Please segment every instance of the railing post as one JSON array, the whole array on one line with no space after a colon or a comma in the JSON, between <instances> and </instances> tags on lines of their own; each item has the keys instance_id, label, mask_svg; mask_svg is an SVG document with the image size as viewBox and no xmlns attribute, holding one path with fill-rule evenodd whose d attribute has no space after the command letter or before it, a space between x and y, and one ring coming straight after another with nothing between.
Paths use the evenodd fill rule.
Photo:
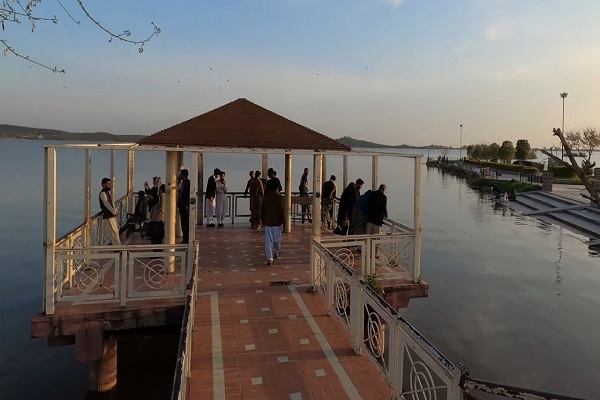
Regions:
<instances>
[{"instance_id":1,"label":"railing post","mask_svg":"<svg viewBox=\"0 0 600 400\"><path fill-rule=\"evenodd\" d=\"M372 190L374 191L378 190L378 156L372 156Z\"/></svg>"},{"instance_id":2,"label":"railing post","mask_svg":"<svg viewBox=\"0 0 600 400\"><path fill-rule=\"evenodd\" d=\"M351 278L350 295L350 324L352 347L356 354L359 355L362 353L362 344L364 340L364 298L365 294L363 292L360 281L356 275Z\"/></svg>"},{"instance_id":3,"label":"railing post","mask_svg":"<svg viewBox=\"0 0 600 400\"><path fill-rule=\"evenodd\" d=\"M92 165L92 149L85 149L85 179L84 202L84 219L85 223L84 234L84 247L87 247L93 244L91 240L91 207Z\"/></svg>"},{"instance_id":4,"label":"railing post","mask_svg":"<svg viewBox=\"0 0 600 400\"><path fill-rule=\"evenodd\" d=\"M45 147L45 154L44 204L44 245L45 249L44 258L45 270L43 308L46 314L49 315L54 313L55 266L54 253L56 237L56 149L52 147Z\"/></svg>"},{"instance_id":5,"label":"railing post","mask_svg":"<svg viewBox=\"0 0 600 400\"><path fill-rule=\"evenodd\" d=\"M128 274L128 270L133 268L133 265L129 265L129 263L133 264L133 260L130 260L128 251L122 251L116 265L117 268L120 268L118 276L120 276L120 306L125 307L128 293L127 286L128 282L128 278L130 275L132 279L134 274Z\"/></svg>"},{"instance_id":6,"label":"railing post","mask_svg":"<svg viewBox=\"0 0 600 400\"><path fill-rule=\"evenodd\" d=\"M311 239L310 244L310 268L311 288L314 290L316 287L316 269L317 265L316 260L316 256L314 243L314 239Z\"/></svg>"},{"instance_id":7,"label":"railing post","mask_svg":"<svg viewBox=\"0 0 600 400\"><path fill-rule=\"evenodd\" d=\"M336 294L335 291L336 284L335 286L336 277L334 267L327 262L329 261L325 258L322 258L322 262L325 267L325 272L323 275L327 278L326 285L326 303L328 315L332 315L332 309L335 299Z\"/></svg>"},{"instance_id":8,"label":"railing post","mask_svg":"<svg viewBox=\"0 0 600 400\"><path fill-rule=\"evenodd\" d=\"M166 151L166 171L165 175L166 193L165 222L165 235L164 244L175 244L177 211L176 208L177 182L177 153L172 151ZM165 256L165 268L168 273L174 272L175 257L171 256ZM165 253L171 253L174 249L168 249Z\"/></svg>"},{"instance_id":9,"label":"railing post","mask_svg":"<svg viewBox=\"0 0 600 400\"><path fill-rule=\"evenodd\" d=\"M348 185L348 155L344 155L343 158L343 187L341 191L340 190L340 195L341 197L341 193Z\"/></svg>"},{"instance_id":10,"label":"railing post","mask_svg":"<svg viewBox=\"0 0 600 400\"><path fill-rule=\"evenodd\" d=\"M128 153L128 158L127 181L127 212L133 215L135 206L134 201L134 150L129 148Z\"/></svg>"},{"instance_id":11,"label":"railing post","mask_svg":"<svg viewBox=\"0 0 600 400\"><path fill-rule=\"evenodd\" d=\"M421 274L420 270L421 252L421 157L417 156L414 160L414 245L413 252L414 250L413 259L413 282L415 283L419 282Z\"/></svg>"},{"instance_id":12,"label":"railing post","mask_svg":"<svg viewBox=\"0 0 600 400\"><path fill-rule=\"evenodd\" d=\"M404 373L403 370L404 344L405 343L402 337L400 328L398 323L394 323L389 329L390 335L389 341L390 345L389 380L392 392L392 398L397 400L401 398Z\"/></svg>"}]
</instances>

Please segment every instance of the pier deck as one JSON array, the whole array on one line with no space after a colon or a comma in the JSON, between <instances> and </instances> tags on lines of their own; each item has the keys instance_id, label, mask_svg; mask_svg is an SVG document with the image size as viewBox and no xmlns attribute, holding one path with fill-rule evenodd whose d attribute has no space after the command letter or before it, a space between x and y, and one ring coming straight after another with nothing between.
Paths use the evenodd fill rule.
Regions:
<instances>
[{"instance_id":1,"label":"pier deck","mask_svg":"<svg viewBox=\"0 0 600 400\"><path fill-rule=\"evenodd\" d=\"M310 276L310 225L295 224L292 233L283 235L283 247L281 255L270 267L265 265L263 230L250 230L247 226L216 228L200 228L197 237L200 243L200 282L195 317L189 399L333 399L362 398L367 399L390 398L390 388L376 366L365 356L356 356L352 349L348 332L334 316L328 316L322 296L307 293Z\"/></svg>"}]
</instances>

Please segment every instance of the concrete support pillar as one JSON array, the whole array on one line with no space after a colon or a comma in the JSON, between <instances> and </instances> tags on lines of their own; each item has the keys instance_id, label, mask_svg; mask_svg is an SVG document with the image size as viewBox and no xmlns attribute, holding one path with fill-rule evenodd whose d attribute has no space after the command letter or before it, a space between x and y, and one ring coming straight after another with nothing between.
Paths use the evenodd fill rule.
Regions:
<instances>
[{"instance_id":1,"label":"concrete support pillar","mask_svg":"<svg viewBox=\"0 0 600 400\"><path fill-rule=\"evenodd\" d=\"M86 247L94 244L91 240L91 199L92 177L92 149L85 149L85 179L84 202L84 217L85 227L84 244ZM102 236L99 237L100 242L99 245L103 244L102 243Z\"/></svg>"},{"instance_id":2,"label":"concrete support pillar","mask_svg":"<svg viewBox=\"0 0 600 400\"><path fill-rule=\"evenodd\" d=\"M112 336L105 340L104 340L101 359L90 362L90 390L96 392L105 392L109 391L115 387L117 383L117 339Z\"/></svg>"},{"instance_id":3,"label":"concrete support pillar","mask_svg":"<svg viewBox=\"0 0 600 400\"><path fill-rule=\"evenodd\" d=\"M421 157L415 157L414 162L414 248L413 261L414 259L413 272L413 282L415 283L419 282L421 274L420 272L421 254L421 176L421 164L422 162Z\"/></svg>"},{"instance_id":4,"label":"concrete support pillar","mask_svg":"<svg viewBox=\"0 0 600 400\"><path fill-rule=\"evenodd\" d=\"M343 157L343 186L342 191L347 187L349 183L348 178L348 157L349 156L345 155Z\"/></svg>"},{"instance_id":5,"label":"concrete support pillar","mask_svg":"<svg viewBox=\"0 0 600 400\"><path fill-rule=\"evenodd\" d=\"M284 200L284 206L285 222L284 233L290 233L291 231L292 218L291 214L292 210L292 201L291 203L292 195L291 196L292 188L292 153L285 153L285 176L284 189L285 193Z\"/></svg>"},{"instance_id":6,"label":"concrete support pillar","mask_svg":"<svg viewBox=\"0 0 600 400\"><path fill-rule=\"evenodd\" d=\"M318 240L321 235L321 198L322 176L321 177L322 169L322 155L317 153L313 157L313 190L312 213L312 229L313 237Z\"/></svg>"},{"instance_id":7,"label":"concrete support pillar","mask_svg":"<svg viewBox=\"0 0 600 400\"><path fill-rule=\"evenodd\" d=\"M378 156L372 156L372 189L373 191L378 190Z\"/></svg>"},{"instance_id":8,"label":"concrete support pillar","mask_svg":"<svg viewBox=\"0 0 600 400\"><path fill-rule=\"evenodd\" d=\"M263 153L262 156L262 172L261 170L262 176L263 178L267 179L268 161L268 153Z\"/></svg>"},{"instance_id":9,"label":"concrete support pillar","mask_svg":"<svg viewBox=\"0 0 600 400\"><path fill-rule=\"evenodd\" d=\"M177 162L177 152L167 151L166 154L166 171L165 175L166 193L165 222L165 235L164 244L175 244L176 222L178 215L176 208L177 184L178 167ZM171 256L168 263L165 259L166 268L168 272L174 272L174 261L170 260Z\"/></svg>"},{"instance_id":10,"label":"concrete support pillar","mask_svg":"<svg viewBox=\"0 0 600 400\"><path fill-rule=\"evenodd\" d=\"M128 158L127 181L127 193L128 207L127 213L133 214L135 209L134 198L134 152L131 148L128 151Z\"/></svg>"},{"instance_id":11,"label":"concrete support pillar","mask_svg":"<svg viewBox=\"0 0 600 400\"><path fill-rule=\"evenodd\" d=\"M322 157L322 167L321 171L322 182L324 182L326 180L328 180L327 169L327 157L328 156L324 155Z\"/></svg>"},{"instance_id":12,"label":"concrete support pillar","mask_svg":"<svg viewBox=\"0 0 600 400\"><path fill-rule=\"evenodd\" d=\"M45 278L43 302L43 309L48 316L54 313L54 285L55 271L54 252L56 237L56 149L51 147L46 147L44 153L45 159L44 200L44 210L43 214L44 230L44 252Z\"/></svg>"},{"instance_id":13,"label":"concrete support pillar","mask_svg":"<svg viewBox=\"0 0 600 400\"><path fill-rule=\"evenodd\" d=\"M196 213L197 213L196 219L198 225L202 225L204 218L204 209L203 205L204 193L204 185L203 187L204 179L204 160L202 151L197 153L197 188L198 193Z\"/></svg>"}]
</instances>

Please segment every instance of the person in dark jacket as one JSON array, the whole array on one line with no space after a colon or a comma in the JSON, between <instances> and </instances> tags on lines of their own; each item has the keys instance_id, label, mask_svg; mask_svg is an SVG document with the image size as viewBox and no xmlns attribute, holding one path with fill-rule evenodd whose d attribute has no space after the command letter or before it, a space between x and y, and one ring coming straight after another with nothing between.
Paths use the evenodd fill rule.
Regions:
<instances>
[{"instance_id":1,"label":"person in dark jacket","mask_svg":"<svg viewBox=\"0 0 600 400\"><path fill-rule=\"evenodd\" d=\"M277 259L281 250L281 233L285 218L284 214L283 199L277 189L277 183L271 179L267 182L266 191L261 210L261 218L265 232L265 254L267 261L266 265L272 265L273 259Z\"/></svg>"},{"instance_id":2,"label":"person in dark jacket","mask_svg":"<svg viewBox=\"0 0 600 400\"><path fill-rule=\"evenodd\" d=\"M304 168L304 169L299 186L300 197L309 197L309 185L308 180L309 168ZM305 221L305 217L309 217L308 218L309 223L312 222L310 206L308 205L302 205L301 207L302 215L301 219L303 224Z\"/></svg>"},{"instance_id":3,"label":"person in dark jacket","mask_svg":"<svg viewBox=\"0 0 600 400\"><path fill-rule=\"evenodd\" d=\"M269 168L267 171L268 177L267 183L272 180L274 181L277 187L277 190L281 193L283 190L280 180L277 178L277 174L275 170L273 168Z\"/></svg>"},{"instance_id":4,"label":"person in dark jacket","mask_svg":"<svg viewBox=\"0 0 600 400\"><path fill-rule=\"evenodd\" d=\"M329 229L331 229L332 222L333 218L333 202L336 195L337 188L335 182L336 178L335 175L331 175L330 179L322 184L322 222L326 222Z\"/></svg>"},{"instance_id":5,"label":"person in dark jacket","mask_svg":"<svg viewBox=\"0 0 600 400\"><path fill-rule=\"evenodd\" d=\"M367 208L367 223L366 234L380 234L383 221L387 216L387 196L385 195L386 189L386 185L382 184L377 191L371 192L368 199Z\"/></svg>"},{"instance_id":6,"label":"person in dark jacket","mask_svg":"<svg viewBox=\"0 0 600 400\"><path fill-rule=\"evenodd\" d=\"M359 178L355 183L351 182L344 190L341 195L337 218L337 222L342 234L346 234L351 225L355 207L356 207L360 194L360 190L364 184L363 180Z\"/></svg>"},{"instance_id":7,"label":"person in dark jacket","mask_svg":"<svg viewBox=\"0 0 600 400\"><path fill-rule=\"evenodd\" d=\"M190 182L188 178L189 174L187 169L182 169L179 176L180 180L180 184L178 196L177 206L179 213L182 232L182 244L187 244L189 241L189 216L190 194Z\"/></svg>"},{"instance_id":8,"label":"person in dark jacket","mask_svg":"<svg viewBox=\"0 0 600 400\"><path fill-rule=\"evenodd\" d=\"M220 169L216 168L213 175L208 178L207 187L205 193L206 203L205 209L207 221L207 227L215 227L215 225L212 221L214 216L216 212L216 182L220 177Z\"/></svg>"},{"instance_id":9,"label":"person in dark jacket","mask_svg":"<svg viewBox=\"0 0 600 400\"><path fill-rule=\"evenodd\" d=\"M252 181L250 187L249 194L250 192L250 200L251 216L250 218L251 228L256 229L260 228L261 222L261 214L262 204L264 196L264 187L262 183L260 171L256 171L255 176Z\"/></svg>"}]
</instances>

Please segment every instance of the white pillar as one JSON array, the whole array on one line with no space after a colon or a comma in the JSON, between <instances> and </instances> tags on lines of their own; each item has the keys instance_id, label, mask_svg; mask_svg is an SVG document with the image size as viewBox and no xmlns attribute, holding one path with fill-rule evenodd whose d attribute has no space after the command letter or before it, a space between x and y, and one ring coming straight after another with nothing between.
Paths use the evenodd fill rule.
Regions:
<instances>
[{"instance_id":1,"label":"white pillar","mask_svg":"<svg viewBox=\"0 0 600 400\"><path fill-rule=\"evenodd\" d=\"M165 235L164 244L175 244L175 233L177 214L176 206L177 186L177 176L178 172L177 159L177 153L172 151L166 151L166 171L165 175L166 193L165 222ZM164 259L167 272L174 272L174 261L171 256Z\"/></svg>"},{"instance_id":2,"label":"white pillar","mask_svg":"<svg viewBox=\"0 0 600 400\"><path fill-rule=\"evenodd\" d=\"M196 220L198 204L199 204L198 197L199 197L198 190L198 179L194 178L198 176L198 152L190 152L190 169L189 173L190 178L190 191L189 226L189 255L193 254L193 247L195 238L196 228Z\"/></svg>"},{"instance_id":3,"label":"white pillar","mask_svg":"<svg viewBox=\"0 0 600 400\"><path fill-rule=\"evenodd\" d=\"M203 185L204 181L204 177L203 170L204 172L203 163L204 165L203 152L197 153L197 178L198 202L196 210L197 214L196 220L198 225L202 225L204 218L204 209L203 205L204 195L204 187Z\"/></svg>"},{"instance_id":4,"label":"white pillar","mask_svg":"<svg viewBox=\"0 0 600 400\"><path fill-rule=\"evenodd\" d=\"M347 187L349 183L348 180L348 155L344 155L343 158L343 186L342 191Z\"/></svg>"},{"instance_id":5,"label":"white pillar","mask_svg":"<svg viewBox=\"0 0 600 400\"><path fill-rule=\"evenodd\" d=\"M414 233L413 276L413 282L418 282L421 275L420 269L421 253L421 163L422 161L420 156L414 158Z\"/></svg>"},{"instance_id":6,"label":"white pillar","mask_svg":"<svg viewBox=\"0 0 600 400\"><path fill-rule=\"evenodd\" d=\"M44 252L45 278L43 302L43 309L47 315L54 314L54 279L55 275L54 270L55 266L54 259L54 252L56 237L56 149L52 147L46 147L44 152L45 158L44 199Z\"/></svg>"},{"instance_id":7,"label":"white pillar","mask_svg":"<svg viewBox=\"0 0 600 400\"><path fill-rule=\"evenodd\" d=\"M292 218L291 214L292 210L292 201L291 203L292 195L291 196L292 188L292 153L286 153L285 156L285 193L284 206L285 222L284 233L290 233L291 231Z\"/></svg>"},{"instance_id":8,"label":"white pillar","mask_svg":"<svg viewBox=\"0 0 600 400\"><path fill-rule=\"evenodd\" d=\"M322 181L324 181L328 180L327 169L327 157L328 156L324 155L322 157L322 171L321 173Z\"/></svg>"},{"instance_id":9,"label":"white pillar","mask_svg":"<svg viewBox=\"0 0 600 400\"><path fill-rule=\"evenodd\" d=\"M268 159L268 153L263 153L262 156L262 177L267 180Z\"/></svg>"},{"instance_id":10,"label":"white pillar","mask_svg":"<svg viewBox=\"0 0 600 400\"><path fill-rule=\"evenodd\" d=\"M91 207L92 165L92 149L85 149L85 179L84 202L84 219L85 227L84 242L84 246L94 245L91 240ZM102 245L102 238L100 235L99 239L100 243L98 244Z\"/></svg>"},{"instance_id":11,"label":"white pillar","mask_svg":"<svg viewBox=\"0 0 600 400\"><path fill-rule=\"evenodd\" d=\"M372 189L373 191L378 190L378 156L372 156Z\"/></svg>"},{"instance_id":12,"label":"white pillar","mask_svg":"<svg viewBox=\"0 0 600 400\"><path fill-rule=\"evenodd\" d=\"M112 195L115 201L116 201L117 197L116 195L116 191L115 186L116 188L115 179L116 181L115 170L116 154L116 150L111 150L110 167L110 178L112 182Z\"/></svg>"},{"instance_id":13,"label":"white pillar","mask_svg":"<svg viewBox=\"0 0 600 400\"><path fill-rule=\"evenodd\" d=\"M312 213L312 229L313 237L317 239L321 237L321 193L322 179L321 175L322 169L322 155L316 152L313 157L313 190Z\"/></svg>"},{"instance_id":14,"label":"white pillar","mask_svg":"<svg viewBox=\"0 0 600 400\"><path fill-rule=\"evenodd\" d=\"M177 177L179 174L180 170L185 168L184 163L184 153L182 152L176 152L177 160L176 162L177 166ZM181 223L180 219L176 217L176 223L175 227L176 237L181 237L183 236L182 232ZM192 177L190 173L188 179ZM188 172L190 172L189 169ZM190 194L191 196L191 191Z\"/></svg>"},{"instance_id":15,"label":"white pillar","mask_svg":"<svg viewBox=\"0 0 600 400\"><path fill-rule=\"evenodd\" d=\"M133 214L135 209L134 198L134 150L129 148L128 153L128 158L127 181L127 195L128 213Z\"/></svg>"}]
</instances>

